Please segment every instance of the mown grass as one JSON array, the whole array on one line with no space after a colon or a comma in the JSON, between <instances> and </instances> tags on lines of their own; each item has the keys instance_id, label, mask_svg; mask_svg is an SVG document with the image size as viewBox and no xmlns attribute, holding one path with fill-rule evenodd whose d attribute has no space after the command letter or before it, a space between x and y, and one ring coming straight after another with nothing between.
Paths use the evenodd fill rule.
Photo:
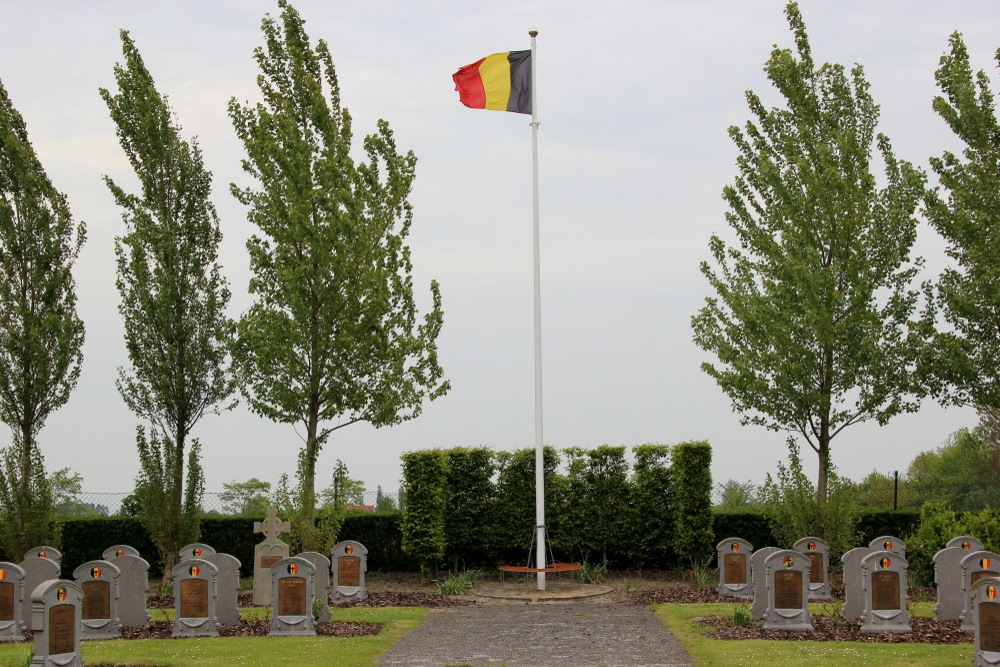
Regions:
<instances>
[{"instance_id":1,"label":"mown grass","mask_svg":"<svg viewBox=\"0 0 1000 667\"><path fill-rule=\"evenodd\" d=\"M162 667L265 665L295 665L301 667L375 665L377 658L407 631L420 625L429 609L414 607L364 608L333 608L333 620L382 623L383 628L379 635L348 638L316 637L291 638L269 637L249 637L148 640L115 640L83 642L81 649L84 662L89 665L152 664ZM30 661L33 644L0 645L0 667L22 667Z\"/></svg>"},{"instance_id":2,"label":"mown grass","mask_svg":"<svg viewBox=\"0 0 1000 667\"><path fill-rule=\"evenodd\" d=\"M785 667L801 665L822 665L826 667L857 667L870 665L882 667L949 667L970 664L974 650L972 644L950 645L938 645L911 643L882 643L745 640L717 640L706 637L711 628L693 622L697 617L712 616L732 617L734 605L726 603L706 604L675 604L653 605L654 612L681 641L699 666L728 665L771 665ZM914 616L933 617L933 603L916 603L909 609ZM810 614L831 614L831 604L810 604Z\"/></svg>"}]
</instances>

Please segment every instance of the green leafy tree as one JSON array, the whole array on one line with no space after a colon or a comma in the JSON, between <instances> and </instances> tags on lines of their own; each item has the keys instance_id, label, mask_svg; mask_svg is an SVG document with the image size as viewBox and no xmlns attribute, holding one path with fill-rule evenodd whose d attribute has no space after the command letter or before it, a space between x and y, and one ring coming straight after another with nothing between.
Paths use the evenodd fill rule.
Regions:
<instances>
[{"instance_id":1,"label":"green leafy tree","mask_svg":"<svg viewBox=\"0 0 1000 667\"><path fill-rule=\"evenodd\" d=\"M237 134L247 151L243 167L259 187L231 187L236 199L249 207L249 219L260 231L247 242L253 275L248 289L257 299L239 323L236 357L242 390L254 412L277 422L302 424L304 431L301 531L304 549L312 549L315 513L315 463L322 446L332 432L360 421L379 427L393 425L420 415L424 398L436 398L448 391L437 358L436 341L443 320L438 284L431 282L432 309L418 325L412 287L410 250L405 243L413 216L409 199L416 159L412 153L398 154L389 125L380 119L377 132L363 140L367 163L351 158L351 116L341 106L339 86L328 46L321 39L313 49L297 11L283 0L280 25L269 16L261 22L266 44L253 52L262 72L257 80L263 100L254 106L230 100L229 112Z\"/></svg>"},{"instance_id":2,"label":"green leafy tree","mask_svg":"<svg viewBox=\"0 0 1000 667\"><path fill-rule=\"evenodd\" d=\"M383 493L380 485L377 485L376 502L375 506L377 512L383 512L392 511L398 509L396 504L391 496L386 495Z\"/></svg>"},{"instance_id":3,"label":"green leafy tree","mask_svg":"<svg viewBox=\"0 0 1000 667\"><path fill-rule=\"evenodd\" d=\"M964 144L961 156L948 152L929 161L942 186L927 193L926 211L929 221L947 242L947 254L957 263L944 271L934 287L929 284L924 288L941 309L950 328L936 334L934 365L937 395L955 402L1000 408L1000 129L995 112L995 101L987 75L981 70L974 77L968 52L960 34L956 32L950 38L951 51L941 57L936 79L944 95L935 97L932 106Z\"/></svg>"},{"instance_id":4,"label":"green leafy tree","mask_svg":"<svg viewBox=\"0 0 1000 667\"><path fill-rule=\"evenodd\" d=\"M34 546L53 541L55 535L49 520L51 500L37 437L50 413L65 404L79 377L85 328L76 311L76 297L72 269L86 236L83 222L74 225L66 198L50 182L29 141L23 118L13 105L4 86L0 82L0 420L11 428L13 444L0 454L0 538L8 554L19 555Z\"/></svg>"},{"instance_id":5,"label":"green leafy tree","mask_svg":"<svg viewBox=\"0 0 1000 667\"><path fill-rule=\"evenodd\" d=\"M786 11L798 53L775 47L764 71L785 100L786 106L767 109L752 90L745 94L756 121L728 130L739 150L737 182L723 190L729 209L725 217L737 235L736 247L713 235L710 245L715 267L704 261L700 268L716 293L692 319L695 343L718 357L718 364L702 363L702 369L718 382L746 423L800 434L818 456L817 496L822 503L827 499L831 441L849 426L872 419L882 425L898 413L915 411L925 391L913 372L924 347L924 328L912 319L918 294L909 287L920 263L909 260L918 222L913 214L923 193L924 175L905 161L896 160L887 136L874 133L879 114L860 64L848 73L838 64L814 65L804 23L796 3L788 4ZM884 164L884 187L879 187L870 162L875 145Z\"/></svg>"},{"instance_id":6,"label":"green leafy tree","mask_svg":"<svg viewBox=\"0 0 1000 667\"><path fill-rule=\"evenodd\" d=\"M338 459L334 467L330 486L323 490L320 494L323 506L335 507L341 510L348 504L359 506L364 505L365 485L363 481L351 479L346 465Z\"/></svg>"},{"instance_id":7,"label":"green leafy tree","mask_svg":"<svg viewBox=\"0 0 1000 667\"><path fill-rule=\"evenodd\" d=\"M245 482L223 483L223 492L218 495L223 504L225 514L245 516L245 515L264 516L271 503L269 498L271 491L271 484L253 477Z\"/></svg>"},{"instance_id":8,"label":"green leafy tree","mask_svg":"<svg viewBox=\"0 0 1000 667\"><path fill-rule=\"evenodd\" d=\"M218 412L235 390L227 359L233 324L224 314L230 295L217 260L221 234L217 215L211 200L211 173L206 170L197 141L183 141L165 96L161 96L128 32L121 31L124 65L115 65L114 72L119 91L116 95L103 88L99 91L109 109L121 145L142 187L139 194L128 193L108 177L104 179L121 210L127 233L116 239L117 283L131 369L119 369L118 389L128 407L151 425L148 438L143 428L138 430L145 521L157 540L166 573L170 571L183 544L197 537L200 493L191 500L188 490L203 488L196 440L189 440L193 426L208 412Z\"/></svg>"},{"instance_id":9,"label":"green leafy tree","mask_svg":"<svg viewBox=\"0 0 1000 667\"><path fill-rule=\"evenodd\" d=\"M731 479L717 486L719 502L716 507L723 510L746 510L756 508L759 504L759 493L757 487L750 481L741 482Z\"/></svg>"},{"instance_id":10,"label":"green leafy tree","mask_svg":"<svg viewBox=\"0 0 1000 667\"><path fill-rule=\"evenodd\" d=\"M995 466L1000 452L997 443L988 443L973 430L963 429L952 434L944 444L936 450L921 452L912 461L907 472L910 487L917 503L921 505L930 501L938 501L955 510L977 510L987 507L1000 507L1000 470Z\"/></svg>"},{"instance_id":11,"label":"green leafy tree","mask_svg":"<svg viewBox=\"0 0 1000 667\"><path fill-rule=\"evenodd\" d=\"M48 482L52 498L52 514L60 518L75 518L102 515L100 507L92 504L84 503L81 499L83 477L79 473L75 473L68 468L62 468L49 475Z\"/></svg>"}]
</instances>

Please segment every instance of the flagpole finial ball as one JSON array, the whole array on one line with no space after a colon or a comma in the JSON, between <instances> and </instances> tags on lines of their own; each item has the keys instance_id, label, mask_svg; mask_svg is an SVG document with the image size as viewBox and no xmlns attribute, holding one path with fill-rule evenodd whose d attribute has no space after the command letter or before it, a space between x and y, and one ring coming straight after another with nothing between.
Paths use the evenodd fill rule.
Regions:
<instances>
[{"instance_id":1,"label":"flagpole finial ball","mask_svg":"<svg viewBox=\"0 0 1000 667\"><path fill-rule=\"evenodd\" d=\"M535 38L536 37L538 33L538 29L536 27L532 26L529 30L528 34L529 34L530 37Z\"/></svg>"}]
</instances>

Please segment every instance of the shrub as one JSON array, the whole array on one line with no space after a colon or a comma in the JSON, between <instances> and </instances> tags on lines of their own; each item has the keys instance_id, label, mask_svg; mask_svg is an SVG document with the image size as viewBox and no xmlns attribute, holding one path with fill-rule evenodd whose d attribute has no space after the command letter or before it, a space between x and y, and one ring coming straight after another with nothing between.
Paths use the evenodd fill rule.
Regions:
<instances>
[{"instance_id":1,"label":"shrub","mask_svg":"<svg viewBox=\"0 0 1000 667\"><path fill-rule=\"evenodd\" d=\"M673 451L674 484L676 503L676 528L674 545L679 556L693 567L710 559L714 549L714 535L712 531L711 497L712 487L711 470L711 448L708 442L689 442L676 445Z\"/></svg>"},{"instance_id":2,"label":"shrub","mask_svg":"<svg viewBox=\"0 0 1000 667\"><path fill-rule=\"evenodd\" d=\"M631 555L639 566L664 568L675 566L677 558L672 538L676 521L676 503L672 469L669 462L670 446L656 444L644 444L633 448L635 463L631 486L631 493L634 506L634 530L631 536Z\"/></svg>"},{"instance_id":3,"label":"shrub","mask_svg":"<svg viewBox=\"0 0 1000 667\"><path fill-rule=\"evenodd\" d=\"M408 452L402 456L403 466L405 505L402 524L402 550L419 561L422 573L428 574L435 571L444 555L446 546L445 529L445 513L447 498L447 476L448 462L445 453L439 450Z\"/></svg>"}]
</instances>

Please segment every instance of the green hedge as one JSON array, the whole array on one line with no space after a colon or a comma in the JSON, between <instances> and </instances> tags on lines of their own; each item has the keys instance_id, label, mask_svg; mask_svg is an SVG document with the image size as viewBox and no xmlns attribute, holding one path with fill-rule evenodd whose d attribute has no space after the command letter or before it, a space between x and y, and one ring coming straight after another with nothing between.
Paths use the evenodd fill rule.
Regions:
<instances>
[{"instance_id":1,"label":"green hedge","mask_svg":"<svg viewBox=\"0 0 1000 667\"><path fill-rule=\"evenodd\" d=\"M676 445L673 452L673 480L676 502L676 531L674 537L674 545L677 553L684 562L693 566L700 564L713 557L716 542L712 531L711 494L712 489L711 468L711 448L708 442L689 442Z\"/></svg>"}]
</instances>

